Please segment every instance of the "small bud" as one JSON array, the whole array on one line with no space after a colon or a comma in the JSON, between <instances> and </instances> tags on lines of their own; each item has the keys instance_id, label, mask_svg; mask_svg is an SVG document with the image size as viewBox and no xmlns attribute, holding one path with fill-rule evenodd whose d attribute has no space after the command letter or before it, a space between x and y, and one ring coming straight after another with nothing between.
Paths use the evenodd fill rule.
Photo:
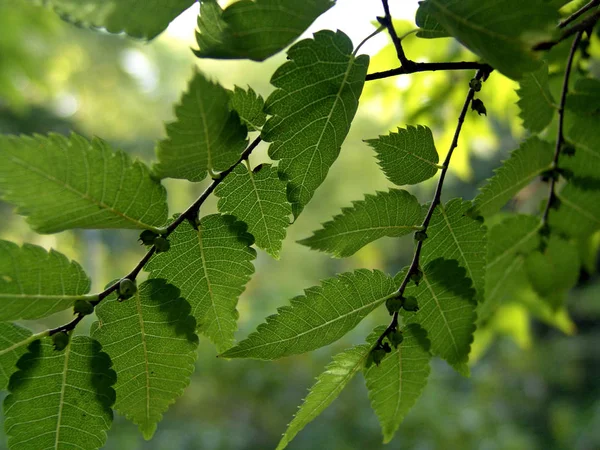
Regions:
<instances>
[{"instance_id":1,"label":"small bud","mask_svg":"<svg viewBox=\"0 0 600 450\"><path fill-rule=\"evenodd\" d=\"M384 342L381 348L387 353L390 353L392 351L390 346L389 343L385 342L385 344Z\"/></svg>"},{"instance_id":2,"label":"small bud","mask_svg":"<svg viewBox=\"0 0 600 450\"><path fill-rule=\"evenodd\" d=\"M561 148L561 152L565 155L570 157L575 155L576 150L574 146L570 144L566 143L564 143Z\"/></svg>"},{"instance_id":3,"label":"small bud","mask_svg":"<svg viewBox=\"0 0 600 450\"><path fill-rule=\"evenodd\" d=\"M557 168L558 173L564 178L567 180L573 179L574 173L572 170L565 168Z\"/></svg>"},{"instance_id":4,"label":"small bud","mask_svg":"<svg viewBox=\"0 0 600 450\"><path fill-rule=\"evenodd\" d=\"M373 362L378 366L386 355L386 351L384 349L380 348L376 348L371 351L372 359L373 357Z\"/></svg>"},{"instance_id":5,"label":"small bud","mask_svg":"<svg viewBox=\"0 0 600 450\"><path fill-rule=\"evenodd\" d=\"M402 332L398 330L393 331L389 336L388 334L388 338L393 346L396 348L402 343L404 338Z\"/></svg>"},{"instance_id":6,"label":"small bud","mask_svg":"<svg viewBox=\"0 0 600 450\"><path fill-rule=\"evenodd\" d=\"M480 91L482 86L482 82L480 80L473 78L475 79L471 79L469 83L470 88L474 90L475 92L479 92Z\"/></svg>"},{"instance_id":7,"label":"small bud","mask_svg":"<svg viewBox=\"0 0 600 450\"><path fill-rule=\"evenodd\" d=\"M55 351L61 351L65 349L69 342L70 338L69 334L66 332L62 331L52 335L52 341L54 348Z\"/></svg>"},{"instance_id":8,"label":"small bud","mask_svg":"<svg viewBox=\"0 0 600 450\"><path fill-rule=\"evenodd\" d=\"M144 245L151 245L155 242L154 241L158 236L159 235L154 232L149 230L145 230L140 234L139 241Z\"/></svg>"},{"instance_id":9,"label":"small bud","mask_svg":"<svg viewBox=\"0 0 600 450\"><path fill-rule=\"evenodd\" d=\"M542 172L540 175L543 182L548 182L551 180L557 181L559 179L560 173L559 169L555 168L551 168L553 169L548 169Z\"/></svg>"},{"instance_id":10,"label":"small bud","mask_svg":"<svg viewBox=\"0 0 600 450\"><path fill-rule=\"evenodd\" d=\"M159 236L154 240L154 244L157 253L167 252L170 248L170 242L165 238L161 236Z\"/></svg>"},{"instance_id":11,"label":"small bud","mask_svg":"<svg viewBox=\"0 0 600 450\"><path fill-rule=\"evenodd\" d=\"M419 231L415 232L414 238L417 242L421 242L426 240L427 238L428 237L426 232L424 231Z\"/></svg>"},{"instance_id":12,"label":"small bud","mask_svg":"<svg viewBox=\"0 0 600 450\"><path fill-rule=\"evenodd\" d=\"M82 299L80 299L75 302L74 307L74 314L78 314L84 316L92 314L94 311L94 306L90 301Z\"/></svg>"},{"instance_id":13,"label":"small bud","mask_svg":"<svg viewBox=\"0 0 600 450\"><path fill-rule=\"evenodd\" d=\"M119 292L119 300L125 300L131 298L137 291L137 286L135 282L127 278L125 278L120 281L118 290Z\"/></svg>"},{"instance_id":14,"label":"small bud","mask_svg":"<svg viewBox=\"0 0 600 450\"><path fill-rule=\"evenodd\" d=\"M418 268L415 272L410 275L410 280L414 282L416 286L418 286L423 277L423 272L419 269Z\"/></svg>"},{"instance_id":15,"label":"small bud","mask_svg":"<svg viewBox=\"0 0 600 450\"><path fill-rule=\"evenodd\" d=\"M403 302L403 298L393 297L386 300L386 307L390 315L392 315L397 312L401 309Z\"/></svg>"},{"instance_id":16,"label":"small bud","mask_svg":"<svg viewBox=\"0 0 600 450\"><path fill-rule=\"evenodd\" d=\"M405 298L402 306L404 310L412 312L415 312L419 310L418 303L416 297L412 296L410 297Z\"/></svg>"},{"instance_id":17,"label":"small bud","mask_svg":"<svg viewBox=\"0 0 600 450\"><path fill-rule=\"evenodd\" d=\"M471 105L471 109L475 111L480 115L482 115L482 114L487 116L487 112L482 100L478 99L473 99Z\"/></svg>"},{"instance_id":18,"label":"small bud","mask_svg":"<svg viewBox=\"0 0 600 450\"><path fill-rule=\"evenodd\" d=\"M542 237L549 237L551 232L550 227L547 222L540 228L539 233L539 235Z\"/></svg>"},{"instance_id":19,"label":"small bud","mask_svg":"<svg viewBox=\"0 0 600 450\"><path fill-rule=\"evenodd\" d=\"M561 204L561 200L555 195L553 195L550 200L550 209L558 210L560 208Z\"/></svg>"}]
</instances>

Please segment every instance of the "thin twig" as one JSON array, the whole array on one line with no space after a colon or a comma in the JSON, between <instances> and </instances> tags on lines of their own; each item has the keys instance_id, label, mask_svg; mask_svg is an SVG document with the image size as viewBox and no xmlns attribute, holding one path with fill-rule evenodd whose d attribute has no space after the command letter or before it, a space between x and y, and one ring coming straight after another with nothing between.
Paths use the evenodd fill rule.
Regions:
<instances>
[{"instance_id":1,"label":"thin twig","mask_svg":"<svg viewBox=\"0 0 600 450\"><path fill-rule=\"evenodd\" d=\"M385 71L372 73L367 75L365 80L368 81L376 80L404 74L410 74L420 72L444 70L477 70L481 69L491 73L492 67L487 64L477 62L465 61L461 62L448 62L426 63L415 62L409 67L401 66L401 67Z\"/></svg>"},{"instance_id":2,"label":"thin twig","mask_svg":"<svg viewBox=\"0 0 600 450\"><path fill-rule=\"evenodd\" d=\"M167 237L176 230L179 225L187 220L193 221L195 223L201 206L215 189L239 164L248 159L253 150L260 144L261 138L257 137L246 149L235 163L227 169L219 174L195 201L179 216L168 226L162 236ZM156 247L153 245L136 265L129 274L120 279L98 294L97 299L90 302L95 306L118 289L121 280L126 279L134 281L143 268L156 252ZM47 331L50 336L60 332L68 332L74 329L85 316L78 314L75 318L68 323Z\"/></svg>"},{"instance_id":3,"label":"thin twig","mask_svg":"<svg viewBox=\"0 0 600 450\"><path fill-rule=\"evenodd\" d=\"M380 24L386 27L391 38L394 46L396 50L397 56L402 66L406 67L410 67L415 63L408 59L405 54L401 42L401 40L398 36L395 30L392 19L389 7L388 0L382 0L385 15L382 17L377 17Z\"/></svg>"},{"instance_id":4,"label":"thin twig","mask_svg":"<svg viewBox=\"0 0 600 450\"><path fill-rule=\"evenodd\" d=\"M558 28L562 29L588 11L595 7L600 5L600 0L592 0L581 8L559 23Z\"/></svg>"},{"instance_id":5,"label":"thin twig","mask_svg":"<svg viewBox=\"0 0 600 450\"><path fill-rule=\"evenodd\" d=\"M576 36L572 43L568 58L562 85L561 96L558 111L558 121L556 145L553 159L551 165L550 170L556 170L558 166L561 149L565 141L563 129L564 127L564 114L566 101L568 90L568 85L574 57L584 32L582 29ZM542 215L541 223L543 228L547 227L548 223L548 218L550 210L556 201L556 196L555 187L557 180L557 175L552 175L549 181L550 184L549 189L548 200Z\"/></svg>"},{"instance_id":6,"label":"thin twig","mask_svg":"<svg viewBox=\"0 0 600 450\"><path fill-rule=\"evenodd\" d=\"M556 45L574 35L581 32L584 32L593 28L596 23L600 20L600 9L599 9L580 22L577 23L569 28L565 29L559 37L555 40L547 41L536 44L532 49L538 51L544 50L548 50L552 48Z\"/></svg>"},{"instance_id":7,"label":"thin twig","mask_svg":"<svg viewBox=\"0 0 600 450\"><path fill-rule=\"evenodd\" d=\"M467 95L458 119L458 122L450 148L442 166L440 177L437 184L432 201L421 226L421 233L426 233L428 227L437 206L440 202L443 186L453 152L458 145L458 141L465 118L476 91L471 87ZM420 254L425 241L419 240L416 245L414 255L411 263L400 286L396 292L395 297L399 298L403 297L404 292L407 287L412 275L418 273L419 269ZM384 332L380 336L375 344L375 348L381 346L384 338L397 329L398 323L399 313L395 312L390 323ZM480 80L488 75L489 71L481 69L475 74L475 79Z\"/></svg>"}]
</instances>

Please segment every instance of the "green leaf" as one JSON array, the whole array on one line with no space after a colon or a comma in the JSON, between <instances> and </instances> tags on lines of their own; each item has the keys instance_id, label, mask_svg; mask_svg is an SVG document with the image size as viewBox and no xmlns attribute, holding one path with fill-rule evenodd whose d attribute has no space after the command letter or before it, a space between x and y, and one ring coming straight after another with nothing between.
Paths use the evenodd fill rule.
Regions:
<instances>
[{"instance_id":1,"label":"green leaf","mask_svg":"<svg viewBox=\"0 0 600 450\"><path fill-rule=\"evenodd\" d=\"M118 376L117 382L114 387L117 398L114 407L117 411L138 425L145 439L150 439L154 433L163 413L182 395L189 382L197 355L198 338L195 334L195 319L190 316L191 306L179 296L179 290L159 279L151 279L141 284L136 294L126 301L118 302L115 296L104 301L95 309L99 320L92 325L91 336L102 344L104 350L109 353Z\"/></svg>"},{"instance_id":2,"label":"green leaf","mask_svg":"<svg viewBox=\"0 0 600 450\"><path fill-rule=\"evenodd\" d=\"M247 145L247 129L241 122L237 112L230 110L228 91L218 84L210 81L201 73L196 71L180 101L175 110L177 120L166 125L167 138L160 142L157 149L158 163L153 166L153 170L162 178L169 177L201 182L209 172L226 170L236 162Z\"/></svg>"},{"instance_id":3,"label":"green leaf","mask_svg":"<svg viewBox=\"0 0 600 450\"><path fill-rule=\"evenodd\" d=\"M295 44L288 52L289 61L279 67L270 81L277 89L267 99L265 111L272 116L262 129L262 139L272 143L269 149L269 156L275 160L280 160L278 168L288 182L288 199L292 205L294 216L298 216L325 178L330 167L336 159L357 109L368 66L369 57L365 55L355 57L352 53L352 42L344 33L325 30L314 33L314 39L305 39Z\"/></svg>"},{"instance_id":4,"label":"green leaf","mask_svg":"<svg viewBox=\"0 0 600 450\"><path fill-rule=\"evenodd\" d=\"M291 207L286 198L286 184L278 178L277 169L265 163L251 171L244 165L240 165L215 189L215 195L219 197L218 208L221 213L227 213L233 215L248 225L248 230L256 240L256 245L269 253L277 259L286 233L286 228L290 225Z\"/></svg>"},{"instance_id":5,"label":"green leaf","mask_svg":"<svg viewBox=\"0 0 600 450\"><path fill-rule=\"evenodd\" d=\"M558 211L551 210L549 216L549 223L551 227L568 236L577 237L585 237L600 229L600 190L586 190L569 182L558 194L560 205Z\"/></svg>"},{"instance_id":6,"label":"green leaf","mask_svg":"<svg viewBox=\"0 0 600 450\"><path fill-rule=\"evenodd\" d=\"M90 291L90 281L79 264L73 261L69 261L64 255L54 250L47 251L40 247L29 244L25 244L21 247L9 241L0 240L0 321L21 320L28 320L42 318L62 310L72 307L77 300L89 298L85 294Z\"/></svg>"},{"instance_id":7,"label":"green leaf","mask_svg":"<svg viewBox=\"0 0 600 450\"><path fill-rule=\"evenodd\" d=\"M427 230L428 237L422 248L421 255L421 262L424 263L439 258L452 259L457 261L459 265L465 269L467 276L471 279L479 300L483 299L485 280L486 250L486 229L481 223L466 214L472 206L471 202L454 199L443 205L437 205Z\"/></svg>"},{"instance_id":8,"label":"green leaf","mask_svg":"<svg viewBox=\"0 0 600 450\"><path fill-rule=\"evenodd\" d=\"M155 229L164 225L167 219L166 191L162 185L151 178L147 167L139 161L132 162L127 154L120 151L114 152L104 140L94 138L91 142L76 134L66 137L55 133L47 136L0 136L0 188L2 199L17 205L17 213L28 216L28 221L34 230L40 233L51 233L74 228L104 228Z\"/></svg>"},{"instance_id":9,"label":"green leaf","mask_svg":"<svg viewBox=\"0 0 600 450\"><path fill-rule=\"evenodd\" d=\"M28 352L17 363L19 370L11 377L9 385L10 395L4 400L5 429L8 439L9 449L100 449L106 441L106 433L112 423L113 415L111 408L115 398L115 393L111 386L115 383L116 375L110 368L111 362L109 356L101 351L101 346L97 341L84 336L75 336L62 352L54 350L51 338L34 341L29 347Z\"/></svg>"},{"instance_id":10,"label":"green leaf","mask_svg":"<svg viewBox=\"0 0 600 450\"><path fill-rule=\"evenodd\" d=\"M256 256L256 251L248 246L252 244L252 236L245 232L245 224L235 221L234 217L215 214L203 217L196 230L187 222L182 223L169 238L171 245L170 251L154 256L146 266L151 278L162 278L181 289L181 294L191 305L192 315L196 318L198 329L214 343L219 351L223 351L231 346L237 326L238 313L236 309L237 301L254 271L252 261Z\"/></svg>"},{"instance_id":11,"label":"green leaf","mask_svg":"<svg viewBox=\"0 0 600 450\"><path fill-rule=\"evenodd\" d=\"M482 2L481 0L427 0L420 3L421 14L431 16L451 35L493 67L512 79L520 79L525 72L536 70L539 66L538 56L530 49L534 44L550 37L550 31L555 27L559 17L557 9L548 5L542 0L530 0L526 2L519 0L499 0Z\"/></svg>"},{"instance_id":12,"label":"green leaf","mask_svg":"<svg viewBox=\"0 0 600 450\"><path fill-rule=\"evenodd\" d=\"M372 407L379 419L384 437L384 443L390 442L399 426L408 412L413 406L421 394L426 385L430 370L429 363L432 355L428 351L430 346L425 330L418 325L413 323L402 329L404 338L401 344L396 348L392 348L392 352L386 356L378 366L373 365L364 371L367 386Z\"/></svg>"},{"instance_id":13,"label":"green leaf","mask_svg":"<svg viewBox=\"0 0 600 450\"><path fill-rule=\"evenodd\" d=\"M307 396L289 425L278 445L276 450L283 450L303 428L317 417L338 397L341 392L364 365L370 349L370 345L362 344L346 350L334 356L332 361L319 376L315 384L311 387Z\"/></svg>"},{"instance_id":14,"label":"green leaf","mask_svg":"<svg viewBox=\"0 0 600 450\"><path fill-rule=\"evenodd\" d=\"M193 52L201 58L238 59L242 58L262 61L277 53L297 39L312 23L315 19L334 5L335 0L305 0L301 2L294 0L244 0L233 3L223 11L216 0L202 0L196 36L199 48Z\"/></svg>"},{"instance_id":15,"label":"green leaf","mask_svg":"<svg viewBox=\"0 0 600 450\"><path fill-rule=\"evenodd\" d=\"M598 188L598 179L600 179L600 129L598 126L598 116L592 115L577 115L572 117L567 115L570 126L565 127L565 136L568 142L576 146L576 151L574 156L561 155L559 163L559 167L573 171L577 182L584 183L594 181L593 187Z\"/></svg>"},{"instance_id":16,"label":"green leaf","mask_svg":"<svg viewBox=\"0 0 600 450\"><path fill-rule=\"evenodd\" d=\"M545 129L550 123L552 119L557 112L557 106L549 88L548 77L548 66L544 62L540 68L532 72L526 73L519 81L520 88L517 91L519 98L518 104L520 108L520 116L523 121L523 126L533 133L538 133Z\"/></svg>"},{"instance_id":17,"label":"green leaf","mask_svg":"<svg viewBox=\"0 0 600 450\"><path fill-rule=\"evenodd\" d=\"M339 339L352 329L366 316L385 301L395 288L393 279L381 272L362 269L351 273L345 273L322 281L321 286L315 286L305 290L305 295L292 298L291 305L279 308L277 314L267 317L266 323L259 325L258 329L237 345L220 356L227 358L248 358L270 360L310 351L327 345Z\"/></svg>"},{"instance_id":18,"label":"green leaf","mask_svg":"<svg viewBox=\"0 0 600 450\"><path fill-rule=\"evenodd\" d=\"M379 163L387 178L395 184L400 186L417 184L434 176L440 167L438 164L439 158L430 128L420 125L416 127L409 126L405 129L399 128L397 133L390 133L389 135L366 141L376 151Z\"/></svg>"},{"instance_id":19,"label":"green leaf","mask_svg":"<svg viewBox=\"0 0 600 450\"><path fill-rule=\"evenodd\" d=\"M524 275L524 258L539 247L540 241L539 231L540 227L540 222L538 218L526 215L519 215L509 217L489 229L487 243L487 257L485 291L485 302L480 304L477 311L480 321L487 320L502 302L509 300L513 297L515 289L520 284L513 281Z\"/></svg>"},{"instance_id":20,"label":"green leaf","mask_svg":"<svg viewBox=\"0 0 600 450\"><path fill-rule=\"evenodd\" d=\"M249 87L247 91L235 85L234 91L230 93L230 107L237 112L243 124L245 124L249 131L255 131L260 130L266 121L266 113L263 111L264 107L264 99L251 88Z\"/></svg>"},{"instance_id":21,"label":"green leaf","mask_svg":"<svg viewBox=\"0 0 600 450\"><path fill-rule=\"evenodd\" d=\"M566 292L576 284L579 278L580 264L579 254L576 246L557 236L551 235L543 252L537 251L530 254L526 259L526 270L530 281L534 289L543 297L547 299L555 310L559 309L562 305Z\"/></svg>"},{"instance_id":22,"label":"green leaf","mask_svg":"<svg viewBox=\"0 0 600 450\"><path fill-rule=\"evenodd\" d=\"M423 268L423 278L418 286L410 285L405 291L405 297L413 296L417 298L419 308L418 312L411 312L401 311L406 324L415 323L420 324L427 332L431 345L431 352L443 358L459 372L464 375L470 374L467 364L475 329L476 315L475 311L476 303L474 299L475 292L471 285L471 281L466 275L466 271L454 260L446 260L441 258L430 262ZM397 277L404 276L404 271Z\"/></svg>"},{"instance_id":23,"label":"green leaf","mask_svg":"<svg viewBox=\"0 0 600 450\"><path fill-rule=\"evenodd\" d=\"M487 184L481 188L481 192L474 200L475 207L480 214L487 217L496 213L523 188L542 173L549 168L553 158L554 150L551 144L534 136L523 142L518 149L512 151L509 158L503 162L502 166L496 170L494 176L488 180Z\"/></svg>"},{"instance_id":24,"label":"green leaf","mask_svg":"<svg viewBox=\"0 0 600 450\"><path fill-rule=\"evenodd\" d=\"M134 0L46 0L62 18L78 25L82 24L96 28L104 28L111 33L117 33L124 32L133 37L148 39L152 39L164 30L170 22L195 3L195 0L148 0L141 2Z\"/></svg>"},{"instance_id":25,"label":"green leaf","mask_svg":"<svg viewBox=\"0 0 600 450\"><path fill-rule=\"evenodd\" d=\"M416 14L415 21L419 29L416 35L420 38L428 39L450 37L450 35L435 18L428 13L426 8L418 7Z\"/></svg>"},{"instance_id":26,"label":"green leaf","mask_svg":"<svg viewBox=\"0 0 600 450\"><path fill-rule=\"evenodd\" d=\"M0 322L0 390L6 389L8 384L9 379L12 373L16 371L16 364L18 360L27 350L27 345L32 342L32 331L12 323Z\"/></svg>"},{"instance_id":27,"label":"green leaf","mask_svg":"<svg viewBox=\"0 0 600 450\"><path fill-rule=\"evenodd\" d=\"M367 244L385 236L392 237L398 237L403 236L421 228L421 223L423 214L421 206L416 198L406 191L393 189L387 192L378 192L374 195L365 195L365 200L353 202L353 207L342 208L342 214L336 216L330 221L323 224L323 228L314 232L312 236L298 242L313 249L330 253L338 257L346 257L351 255Z\"/></svg>"},{"instance_id":28,"label":"green leaf","mask_svg":"<svg viewBox=\"0 0 600 450\"><path fill-rule=\"evenodd\" d=\"M569 92L566 105L568 109L573 111L583 116L590 115L598 116L600 113L600 81L593 78L581 78L576 82L574 89Z\"/></svg>"}]
</instances>

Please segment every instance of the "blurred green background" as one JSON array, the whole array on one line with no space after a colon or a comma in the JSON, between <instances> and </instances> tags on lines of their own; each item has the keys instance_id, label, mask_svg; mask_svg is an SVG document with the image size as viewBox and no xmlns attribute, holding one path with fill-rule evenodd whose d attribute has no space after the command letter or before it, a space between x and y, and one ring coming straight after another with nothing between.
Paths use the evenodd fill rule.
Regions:
<instances>
[{"instance_id":1,"label":"blurred green background","mask_svg":"<svg viewBox=\"0 0 600 450\"><path fill-rule=\"evenodd\" d=\"M196 66L228 88L250 85L265 97L270 93L269 77L286 57L280 54L264 63L197 60L191 52L196 7L149 44L64 23L49 10L23 0L0 0L0 133L19 134L77 131L88 137L99 136L150 164L156 141L164 136L164 122L173 119L173 107ZM592 252L579 284L568 299L568 314L538 313L542 320L533 319L520 302L503 305L487 328L477 331L471 379L462 378L441 360L435 359L428 387L386 449L600 449L600 334L598 330L600 285L596 267L598 253ZM345 260L337 260L295 244L353 200L391 186L379 170L372 151L363 141L407 124L426 124L432 129L442 157L448 147L471 73L422 73L367 83L358 113L340 157L302 216L290 229L279 261L259 251L255 275L240 299L239 339L245 336L278 307L325 277L361 267L396 273L412 257L412 239L382 239ZM145 443L135 426L116 414L106 449L272 449L315 378L336 352L361 341L373 327L389 321L383 307L339 342L318 351L269 363L246 360L225 361L216 359L214 347L202 337L196 371L183 397L166 413L153 440ZM481 94L489 116L469 114L444 192L445 199L459 196L469 200L524 135L517 115L515 83L494 72ZM94 290L129 271L144 252L134 231L74 231L51 235L35 235L11 206L0 202L0 238L52 247L80 262L92 277ZM290 449L382 449L380 428L369 404L362 377L358 376L333 405L294 440ZM371 31L380 2L360 0L342 0L310 29L339 28L349 33L356 44ZM421 41L412 35L404 40L408 56L419 61L473 60L473 56L451 40ZM204 184L166 180L171 214L182 210L203 190ZM382 33L364 49L373 55L370 72L396 67L395 53ZM508 209L534 213L546 188L534 183L518 196ZM37 331L66 322L69 311L25 325ZM432 196L432 182L411 189L425 203ZM394 12L409 19L418 4L405 0ZM411 20L397 22L399 35L415 27ZM589 48L593 58L598 58L600 44L596 35ZM263 147L250 161L255 165L267 157ZM214 200L202 207L202 215L216 211ZM86 334L93 318L89 318L76 331ZM559 57L566 49L559 45L553 52ZM2 434L0 448L7 446Z\"/></svg>"}]
</instances>

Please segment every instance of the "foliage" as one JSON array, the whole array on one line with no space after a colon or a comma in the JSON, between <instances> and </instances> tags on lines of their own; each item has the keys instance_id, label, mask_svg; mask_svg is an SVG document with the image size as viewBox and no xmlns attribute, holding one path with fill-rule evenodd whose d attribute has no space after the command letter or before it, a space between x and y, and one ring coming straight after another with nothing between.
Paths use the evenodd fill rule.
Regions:
<instances>
[{"instance_id":1,"label":"foliage","mask_svg":"<svg viewBox=\"0 0 600 450\"><path fill-rule=\"evenodd\" d=\"M151 439L166 410L184 393L194 370L200 334L212 341L220 358L273 360L316 350L339 341L378 308L391 314L390 325L377 327L362 343L337 354L316 381L279 443L280 450L332 403L358 372L363 372L371 403L388 443L427 385L431 358L438 355L460 374L468 376L486 336L515 302L530 314L564 330L566 296L578 282L582 271L594 272L593 252L600 223L598 108L600 84L594 76L590 38L600 14L595 0L579 12L561 7L568 2L499 0L424 0L416 14L417 45L436 46L435 38L452 38L470 50L479 60L418 63L409 58L412 42L399 35L385 0L379 23L389 34L401 68L369 71L370 58L341 31L322 30L294 43L312 22L336 4L332 0L239 0L222 9L216 0L201 1L195 55L201 58L265 60L287 48L287 59L271 76L272 93L264 100L252 87L230 89L196 70L156 148L156 160L150 168L99 138L89 140L77 134L0 135L0 198L14 205L36 233L47 234L73 229L136 229L147 252L132 270L93 294L90 281L80 265L57 251L0 240L0 385L10 391L4 403L5 426L10 448L100 448L104 443L115 410L137 425L144 438ZM394 186L420 185L437 176L432 200L422 203L419 190L390 189L366 194L299 243L343 259L384 237L414 236L413 260L394 277L379 270L359 269L329 277L277 310L244 339L235 344L239 316L238 301L254 273L263 263L254 246L278 259L289 227L298 219L328 175L350 131L366 82L419 72L473 69L478 73L453 85L452 92L465 99L455 127L444 117L431 125L418 124L422 114L414 112L414 125L398 124L387 134L364 140L374 151L383 176ZM518 82L518 114L529 133L473 198L441 200L454 154L466 148L461 135L493 119L477 114L485 111L489 85L505 76ZM193 1L117 2L50 0L45 2L69 22L152 40ZM166 177L204 183L205 189L185 211L168 218ZM13 321L40 319L73 307L74 318L62 325L36 333ZM540 208L502 209L538 178ZM97 314L89 337L73 335L90 314ZM253 165L254 149L267 142L269 161ZM217 213L205 213L205 203L215 193ZM137 286L137 278L144 269L148 279ZM363 138L380 134L360 129ZM339 181L343 190L352 180Z\"/></svg>"}]
</instances>

